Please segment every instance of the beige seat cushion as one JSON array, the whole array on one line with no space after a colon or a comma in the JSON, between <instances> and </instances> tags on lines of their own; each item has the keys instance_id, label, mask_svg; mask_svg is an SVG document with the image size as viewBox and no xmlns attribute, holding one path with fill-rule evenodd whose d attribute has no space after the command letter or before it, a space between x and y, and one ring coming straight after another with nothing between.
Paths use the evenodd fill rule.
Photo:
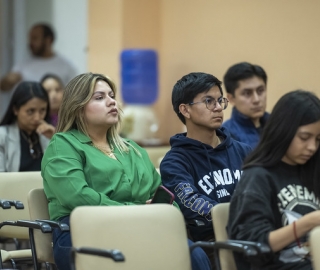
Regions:
<instances>
[{"instance_id":1,"label":"beige seat cushion","mask_svg":"<svg viewBox=\"0 0 320 270\"><path fill-rule=\"evenodd\" d=\"M48 203L47 199L44 192L43 188L38 189L34 189L29 192L28 197L28 202L30 215L30 219L33 220L41 219L44 220L49 220ZM34 230L34 235L36 250L37 257L38 261L44 262L48 262L54 264L53 252L52 245L52 233L47 233L45 234L40 231Z\"/></svg>"},{"instance_id":2,"label":"beige seat cushion","mask_svg":"<svg viewBox=\"0 0 320 270\"><path fill-rule=\"evenodd\" d=\"M213 222L213 225L215 236L216 241L224 241L228 240L228 237L226 227L228 222L230 203L220 203L215 206L211 209L211 213ZM220 250L219 251L219 256L220 260L221 270L235 270L237 269L235 263L232 251L222 249Z\"/></svg>"},{"instance_id":3,"label":"beige seat cushion","mask_svg":"<svg viewBox=\"0 0 320 270\"><path fill-rule=\"evenodd\" d=\"M310 244L311 253L313 266L314 270L320 270L320 255L319 257L320 251L320 226L318 226L311 231L309 240Z\"/></svg>"}]
</instances>

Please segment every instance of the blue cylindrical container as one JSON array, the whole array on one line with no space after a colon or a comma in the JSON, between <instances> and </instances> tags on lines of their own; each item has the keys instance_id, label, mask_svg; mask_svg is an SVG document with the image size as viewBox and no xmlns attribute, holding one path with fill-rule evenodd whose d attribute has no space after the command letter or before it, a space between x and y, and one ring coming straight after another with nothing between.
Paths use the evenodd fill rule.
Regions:
<instances>
[{"instance_id":1,"label":"blue cylindrical container","mask_svg":"<svg viewBox=\"0 0 320 270\"><path fill-rule=\"evenodd\" d=\"M121 88L122 98L125 103L130 104L137 104L148 105L153 104L156 100L158 96L158 59L156 51L149 49L129 49L127 50L123 50L121 54Z\"/></svg>"}]
</instances>

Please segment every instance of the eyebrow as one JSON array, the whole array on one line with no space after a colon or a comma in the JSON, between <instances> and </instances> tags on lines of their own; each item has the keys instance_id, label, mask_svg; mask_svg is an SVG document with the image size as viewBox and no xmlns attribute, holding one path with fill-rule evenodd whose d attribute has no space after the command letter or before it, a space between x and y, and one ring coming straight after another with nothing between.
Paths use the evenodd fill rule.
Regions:
<instances>
[{"instance_id":1,"label":"eyebrow","mask_svg":"<svg viewBox=\"0 0 320 270\"><path fill-rule=\"evenodd\" d=\"M215 99L215 97L208 95L205 96L201 98L207 99L205 98L210 98ZM221 94L218 98L218 99L224 96L222 95Z\"/></svg>"},{"instance_id":2,"label":"eyebrow","mask_svg":"<svg viewBox=\"0 0 320 270\"><path fill-rule=\"evenodd\" d=\"M38 109L42 110L46 110L47 109L47 105L43 107L31 107L27 109L27 111L30 110L38 110Z\"/></svg>"},{"instance_id":3,"label":"eyebrow","mask_svg":"<svg viewBox=\"0 0 320 270\"><path fill-rule=\"evenodd\" d=\"M313 136L315 135L313 133L306 131L301 131L297 133L300 135L306 135ZM320 134L316 135L315 136L320 136L318 135Z\"/></svg>"},{"instance_id":4,"label":"eyebrow","mask_svg":"<svg viewBox=\"0 0 320 270\"><path fill-rule=\"evenodd\" d=\"M249 91L247 90L252 91L256 89L263 88L267 87L264 85L260 85L255 88L245 88L241 90L245 91Z\"/></svg>"},{"instance_id":5,"label":"eyebrow","mask_svg":"<svg viewBox=\"0 0 320 270\"><path fill-rule=\"evenodd\" d=\"M98 94L105 94L105 92L103 91L97 91L93 93L93 95Z\"/></svg>"}]
</instances>

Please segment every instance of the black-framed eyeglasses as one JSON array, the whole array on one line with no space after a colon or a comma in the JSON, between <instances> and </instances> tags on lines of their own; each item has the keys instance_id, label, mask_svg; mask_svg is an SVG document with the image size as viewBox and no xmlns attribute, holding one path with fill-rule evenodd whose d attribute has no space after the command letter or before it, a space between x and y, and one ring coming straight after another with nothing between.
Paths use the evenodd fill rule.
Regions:
<instances>
[{"instance_id":1,"label":"black-framed eyeglasses","mask_svg":"<svg viewBox=\"0 0 320 270\"><path fill-rule=\"evenodd\" d=\"M218 98L218 100L217 100L213 98L208 97L203 101L198 102L194 102L188 103L188 105L192 105L201 103L205 103L208 110L213 110L217 108L217 103L221 106L222 110L225 110L227 107L229 102L227 98L223 97Z\"/></svg>"}]
</instances>

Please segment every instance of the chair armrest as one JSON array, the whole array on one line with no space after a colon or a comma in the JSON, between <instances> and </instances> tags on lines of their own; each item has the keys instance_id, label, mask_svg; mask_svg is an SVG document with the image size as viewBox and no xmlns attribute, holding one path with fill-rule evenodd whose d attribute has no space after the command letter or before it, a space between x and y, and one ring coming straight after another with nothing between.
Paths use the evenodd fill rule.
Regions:
<instances>
[{"instance_id":1,"label":"chair armrest","mask_svg":"<svg viewBox=\"0 0 320 270\"><path fill-rule=\"evenodd\" d=\"M249 245L257 249L258 255L256 256L247 256L247 260L251 265L259 268L264 262L269 261L273 258L274 254L269 245L263 243L257 242L248 241L238 240L228 240L230 241L238 243L243 243L247 245Z\"/></svg>"},{"instance_id":2,"label":"chair armrest","mask_svg":"<svg viewBox=\"0 0 320 270\"><path fill-rule=\"evenodd\" d=\"M125 261L124 255L119 250L111 249L102 249L87 247L83 247L77 248L73 247L72 250L73 250L77 253L83 254L94 255L103 257L110 258L117 262L120 262Z\"/></svg>"},{"instance_id":3,"label":"chair armrest","mask_svg":"<svg viewBox=\"0 0 320 270\"><path fill-rule=\"evenodd\" d=\"M4 209L10 209L11 207L11 205L9 201L7 200L1 199L0 202L0 207Z\"/></svg>"},{"instance_id":4,"label":"chair armrest","mask_svg":"<svg viewBox=\"0 0 320 270\"><path fill-rule=\"evenodd\" d=\"M0 229L4 226L17 226L16 223L16 221L4 221L0 223Z\"/></svg>"},{"instance_id":5,"label":"chair armrest","mask_svg":"<svg viewBox=\"0 0 320 270\"><path fill-rule=\"evenodd\" d=\"M31 229L39 229L44 233L51 233L52 231L52 227L48 224L44 222L37 221L23 220L19 220L15 223L18 224L15 226L25 227Z\"/></svg>"},{"instance_id":6,"label":"chair armrest","mask_svg":"<svg viewBox=\"0 0 320 270\"><path fill-rule=\"evenodd\" d=\"M72 247L70 255L71 255L71 270L75 270L75 254L77 253L91 255L99 256L113 259L113 261L117 262L121 262L125 261L124 255L123 255L121 251L113 249L108 249L110 250L105 249L101 249L88 247L82 247L78 248Z\"/></svg>"},{"instance_id":7,"label":"chair armrest","mask_svg":"<svg viewBox=\"0 0 320 270\"><path fill-rule=\"evenodd\" d=\"M22 202L17 200L10 200L12 201L8 201L14 206L15 206L16 209L24 209L24 206Z\"/></svg>"},{"instance_id":8,"label":"chair armrest","mask_svg":"<svg viewBox=\"0 0 320 270\"><path fill-rule=\"evenodd\" d=\"M238 240L227 240L235 243L245 244L247 245L254 246L259 253L260 254L267 254L272 253L271 247L263 243L259 242L248 241Z\"/></svg>"},{"instance_id":9,"label":"chair armrest","mask_svg":"<svg viewBox=\"0 0 320 270\"><path fill-rule=\"evenodd\" d=\"M227 240L229 241L206 242L202 241L198 241L191 245L190 248L191 253L193 249L197 247L202 247L211 248L214 250L222 249L226 249L241 253L248 257L255 256L257 256L259 253L256 247L256 246L246 243L234 242L231 240Z\"/></svg>"},{"instance_id":10,"label":"chair armrest","mask_svg":"<svg viewBox=\"0 0 320 270\"><path fill-rule=\"evenodd\" d=\"M233 251L233 252L242 253L246 258L251 265L260 265L262 260L266 260L270 259L270 256L273 256L273 252L269 246L265 244L257 242L237 240L229 240L225 241L207 242L200 241L196 242L190 246L190 252L197 247L203 247L212 248L214 251L216 259L215 258L216 268L220 270L220 262L219 253L218 253L220 249L225 249Z\"/></svg>"},{"instance_id":11,"label":"chair armrest","mask_svg":"<svg viewBox=\"0 0 320 270\"><path fill-rule=\"evenodd\" d=\"M4 209L10 209L12 205L13 206L17 209L24 209L24 206L22 202L17 200L9 200L3 199L1 200L0 201L0 207L2 207Z\"/></svg>"},{"instance_id":12,"label":"chair armrest","mask_svg":"<svg viewBox=\"0 0 320 270\"><path fill-rule=\"evenodd\" d=\"M58 228L62 231L70 231L70 230L69 226L65 223L60 222L60 221L44 220L40 219L36 219L36 221L41 222L47 223L48 224L52 227L54 228Z\"/></svg>"}]
</instances>

